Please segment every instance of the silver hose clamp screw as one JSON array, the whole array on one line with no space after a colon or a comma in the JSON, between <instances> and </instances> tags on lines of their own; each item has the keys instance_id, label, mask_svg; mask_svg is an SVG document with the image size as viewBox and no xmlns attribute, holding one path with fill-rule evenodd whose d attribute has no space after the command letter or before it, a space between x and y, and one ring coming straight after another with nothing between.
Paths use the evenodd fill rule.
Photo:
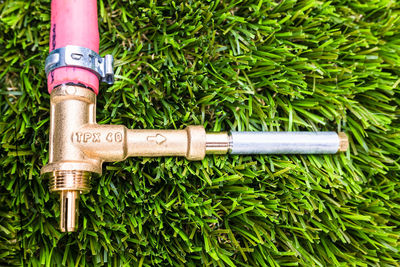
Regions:
<instances>
[{"instance_id":1,"label":"silver hose clamp screw","mask_svg":"<svg viewBox=\"0 0 400 267\"><path fill-rule=\"evenodd\" d=\"M113 56L108 54L103 58L94 51L88 48L77 46L71 45L67 45L67 46L56 49L50 52L45 62L45 71L47 76L52 71L58 68L63 67L77 67L85 69L90 71L96 75L102 83L104 82L110 85L114 83Z\"/></svg>"}]
</instances>

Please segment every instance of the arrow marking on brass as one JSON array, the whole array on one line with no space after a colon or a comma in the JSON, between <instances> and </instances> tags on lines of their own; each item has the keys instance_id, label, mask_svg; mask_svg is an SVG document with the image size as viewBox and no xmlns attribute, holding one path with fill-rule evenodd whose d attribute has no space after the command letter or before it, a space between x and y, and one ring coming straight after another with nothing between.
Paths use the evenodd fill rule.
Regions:
<instances>
[{"instance_id":1,"label":"arrow marking on brass","mask_svg":"<svg viewBox=\"0 0 400 267\"><path fill-rule=\"evenodd\" d=\"M160 134L156 134L155 136L149 136L147 137L147 141L151 142L155 142L156 144L160 145L166 141L167 140L164 136Z\"/></svg>"}]
</instances>

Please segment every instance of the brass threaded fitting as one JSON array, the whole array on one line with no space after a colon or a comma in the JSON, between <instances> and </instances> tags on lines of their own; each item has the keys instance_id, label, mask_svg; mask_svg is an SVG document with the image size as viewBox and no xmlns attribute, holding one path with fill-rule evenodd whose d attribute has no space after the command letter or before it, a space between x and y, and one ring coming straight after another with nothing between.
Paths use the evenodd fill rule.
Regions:
<instances>
[{"instance_id":1,"label":"brass threaded fitting","mask_svg":"<svg viewBox=\"0 0 400 267\"><path fill-rule=\"evenodd\" d=\"M60 171L55 171L48 173L50 180L49 185L51 193L52 192L68 190L73 190L78 191L81 193L85 193L89 192L91 188L90 183L91 173L87 171L73 170L64 170Z\"/></svg>"},{"instance_id":2,"label":"brass threaded fitting","mask_svg":"<svg viewBox=\"0 0 400 267\"><path fill-rule=\"evenodd\" d=\"M60 195L60 230L63 232L70 232L74 231L78 228L79 206L79 195L90 191L90 183L91 173L87 171L75 170L62 170L60 171L54 171L46 174L50 179L49 183L50 191L53 192L58 192Z\"/></svg>"}]
</instances>

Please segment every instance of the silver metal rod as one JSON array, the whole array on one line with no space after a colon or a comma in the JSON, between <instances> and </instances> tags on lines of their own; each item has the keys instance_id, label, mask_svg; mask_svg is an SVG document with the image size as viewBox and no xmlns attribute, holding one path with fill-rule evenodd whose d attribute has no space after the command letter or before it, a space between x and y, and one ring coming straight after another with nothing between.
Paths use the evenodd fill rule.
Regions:
<instances>
[{"instance_id":1,"label":"silver metal rod","mask_svg":"<svg viewBox=\"0 0 400 267\"><path fill-rule=\"evenodd\" d=\"M333 154L339 151L346 151L348 142L345 133L327 132L230 132L230 153L233 154Z\"/></svg>"}]
</instances>

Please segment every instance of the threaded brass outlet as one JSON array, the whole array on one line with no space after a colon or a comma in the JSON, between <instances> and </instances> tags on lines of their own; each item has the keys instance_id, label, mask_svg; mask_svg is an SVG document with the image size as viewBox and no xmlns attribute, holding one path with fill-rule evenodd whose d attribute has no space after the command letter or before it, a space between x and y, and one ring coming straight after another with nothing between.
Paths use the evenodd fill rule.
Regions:
<instances>
[{"instance_id":1,"label":"threaded brass outlet","mask_svg":"<svg viewBox=\"0 0 400 267\"><path fill-rule=\"evenodd\" d=\"M91 173L87 171L75 170L62 170L60 171L55 171L46 173L50 180L49 185L51 192L56 192L60 194L60 230L63 232L69 232L74 231L78 228L79 206L79 202L78 204L80 194L89 192L90 188L90 183Z\"/></svg>"},{"instance_id":2,"label":"threaded brass outlet","mask_svg":"<svg viewBox=\"0 0 400 267\"><path fill-rule=\"evenodd\" d=\"M66 171L55 171L48 174L50 179L49 187L51 192L70 190L78 191L81 193L87 193L90 189L90 181L91 173L86 171L72 170L68 170Z\"/></svg>"}]
</instances>

